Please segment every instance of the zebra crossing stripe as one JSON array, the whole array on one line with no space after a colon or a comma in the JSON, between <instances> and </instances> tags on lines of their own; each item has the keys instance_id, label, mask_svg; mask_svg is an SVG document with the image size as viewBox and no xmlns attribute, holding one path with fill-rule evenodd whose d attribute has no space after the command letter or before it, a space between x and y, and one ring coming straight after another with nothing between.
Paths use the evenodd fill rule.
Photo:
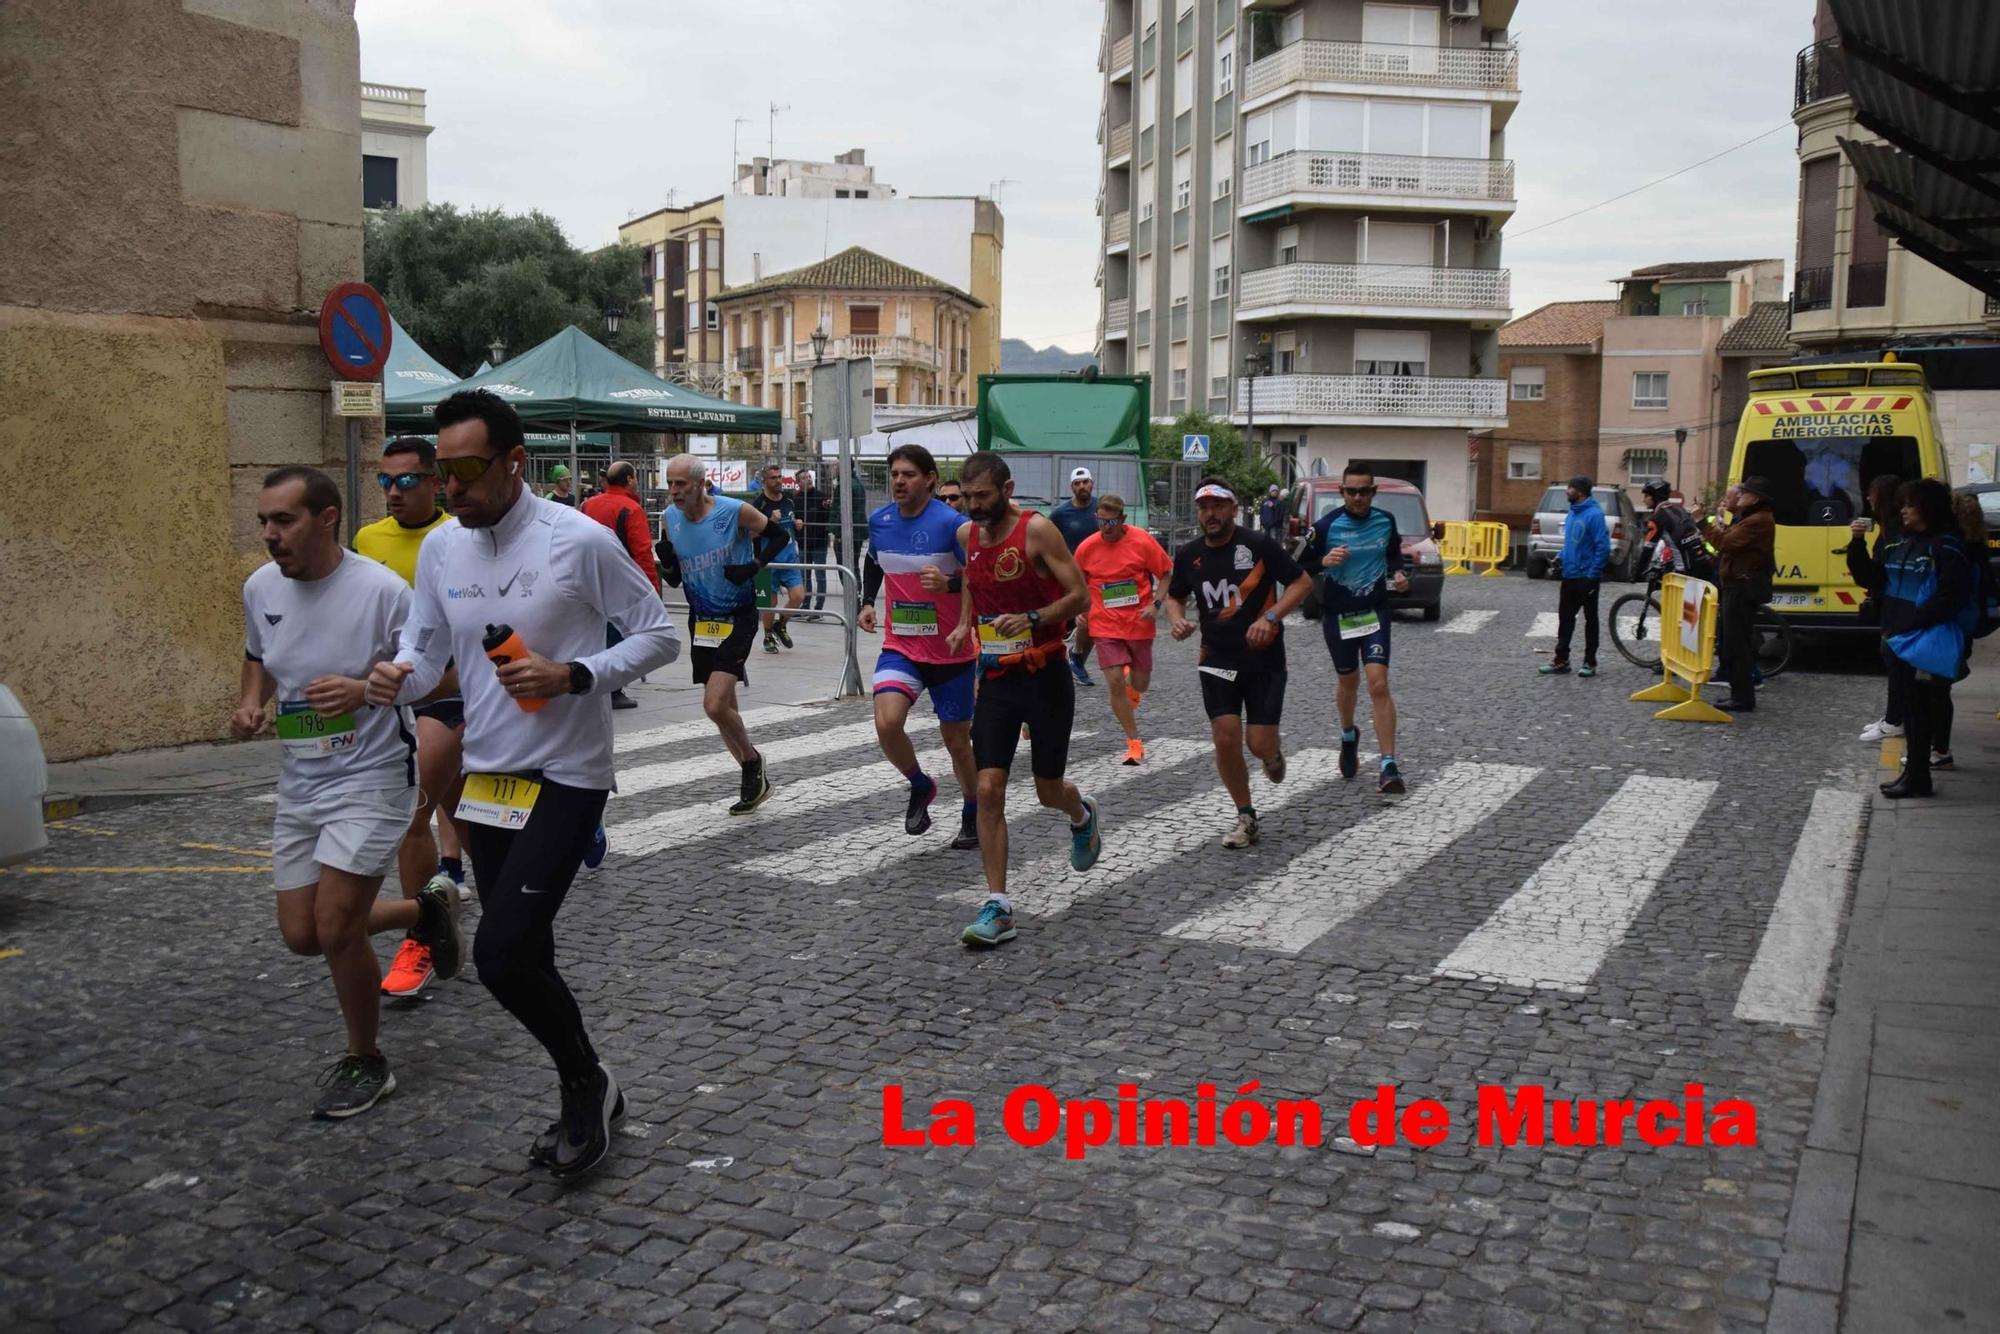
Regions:
<instances>
[{"instance_id":1,"label":"zebra crossing stripe","mask_svg":"<svg viewBox=\"0 0 2000 1334\"><path fill-rule=\"evenodd\" d=\"M686 721L614 735L614 753L623 753L695 739L716 736L714 725L705 715ZM815 720L829 716L838 710L819 706L773 705L742 711L743 723L749 728L778 723Z\"/></svg>"},{"instance_id":2,"label":"zebra crossing stripe","mask_svg":"<svg viewBox=\"0 0 2000 1334\"><path fill-rule=\"evenodd\" d=\"M1551 612L1537 613L1524 637L1553 638L1559 634L1560 613Z\"/></svg>"},{"instance_id":3,"label":"zebra crossing stripe","mask_svg":"<svg viewBox=\"0 0 2000 1334\"><path fill-rule=\"evenodd\" d=\"M1632 924L1695 826L1717 783L1637 775L1627 779L1613 796L1504 903L1433 970L1435 975L1475 979L1525 987L1581 992Z\"/></svg>"},{"instance_id":4,"label":"zebra crossing stripe","mask_svg":"<svg viewBox=\"0 0 2000 1334\"><path fill-rule=\"evenodd\" d=\"M1166 935L1298 953L1326 933L1362 912L1400 881L1419 873L1431 859L1505 805L1542 771L1532 767L1462 762L1451 764L1432 782L1419 784L1410 796L1389 809L1306 848L1279 871L1255 881L1224 905L1171 926Z\"/></svg>"},{"instance_id":5,"label":"zebra crossing stripe","mask_svg":"<svg viewBox=\"0 0 2000 1334\"><path fill-rule=\"evenodd\" d=\"M706 729L715 749L705 754L642 765L618 772L616 796L629 796L664 787L740 773L740 763L727 752L711 724ZM768 763L809 758L875 742L875 728L872 720L757 745Z\"/></svg>"},{"instance_id":6,"label":"zebra crossing stripe","mask_svg":"<svg viewBox=\"0 0 2000 1334\"><path fill-rule=\"evenodd\" d=\"M1436 634L1475 634L1499 616L1499 612L1490 610L1465 611L1456 615L1447 623L1437 628Z\"/></svg>"},{"instance_id":7,"label":"zebra crossing stripe","mask_svg":"<svg viewBox=\"0 0 2000 1334\"><path fill-rule=\"evenodd\" d=\"M1036 918L1055 917L1081 901L1218 842L1236 813L1226 791L1218 788L1145 812L1144 827L1122 837L1115 808L1111 809L1104 854L1094 869L1079 875L1070 867L1067 851L1047 854L1010 873L1010 883L1023 887L1012 894L1018 906ZM1288 756L1288 773L1284 785L1270 785L1257 765L1252 765L1253 800L1262 819L1299 800L1321 795L1319 787L1337 776L1338 750L1312 749ZM939 897L976 905L984 900L986 891L982 880L976 888L964 888Z\"/></svg>"},{"instance_id":8,"label":"zebra crossing stripe","mask_svg":"<svg viewBox=\"0 0 2000 1334\"><path fill-rule=\"evenodd\" d=\"M1812 1027L1824 1023L1821 997L1837 940L1840 912L1859 854L1865 806L1860 793L1817 789L1757 952L1740 991L1734 1012L1738 1020Z\"/></svg>"},{"instance_id":9,"label":"zebra crossing stripe","mask_svg":"<svg viewBox=\"0 0 2000 1334\"><path fill-rule=\"evenodd\" d=\"M877 872L898 862L942 851L935 837L911 838L905 833L901 818L863 826L774 857L761 855L738 864L737 870L831 886L856 876ZM1210 743L1179 739L1166 739L1151 743L1144 766L1124 766L1119 756L1108 756L1076 766L1067 775L1087 797L1115 789L1150 772L1177 765L1211 750ZM1024 885L1039 885L1032 869L1026 878L1010 873L1010 879ZM948 767L931 775L943 788L950 780ZM1009 810L1019 814L1018 799L1010 795ZM976 871L977 859L972 857L966 865ZM1034 904L1039 909L1041 894L1035 893ZM1148 830L1157 815L1147 815ZM1067 852L1061 861L1067 868Z\"/></svg>"}]
</instances>

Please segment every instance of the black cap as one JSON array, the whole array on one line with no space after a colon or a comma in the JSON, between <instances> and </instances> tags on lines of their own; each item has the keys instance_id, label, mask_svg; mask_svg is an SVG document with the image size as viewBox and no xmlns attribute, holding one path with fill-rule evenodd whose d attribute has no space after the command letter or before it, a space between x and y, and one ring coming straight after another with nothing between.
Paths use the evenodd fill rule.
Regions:
<instances>
[{"instance_id":1,"label":"black cap","mask_svg":"<svg viewBox=\"0 0 2000 1334\"><path fill-rule=\"evenodd\" d=\"M1663 479L1657 479L1644 485L1641 493L1650 500L1657 501L1671 496L1671 486Z\"/></svg>"},{"instance_id":2,"label":"black cap","mask_svg":"<svg viewBox=\"0 0 2000 1334\"><path fill-rule=\"evenodd\" d=\"M1743 491L1752 493L1761 498L1768 499L1773 496L1773 488L1771 483L1766 479L1760 476L1750 476L1741 479L1737 484L1738 488Z\"/></svg>"}]
</instances>

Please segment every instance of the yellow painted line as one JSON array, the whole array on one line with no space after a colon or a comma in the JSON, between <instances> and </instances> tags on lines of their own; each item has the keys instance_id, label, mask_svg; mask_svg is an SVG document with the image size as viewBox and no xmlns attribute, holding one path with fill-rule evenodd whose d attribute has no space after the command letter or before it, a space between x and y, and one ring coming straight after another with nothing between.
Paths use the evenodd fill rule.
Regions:
<instances>
[{"instance_id":1,"label":"yellow painted line","mask_svg":"<svg viewBox=\"0 0 2000 1334\"><path fill-rule=\"evenodd\" d=\"M101 837L118 837L118 831L110 830L89 826L75 824L65 820L48 822L48 828L57 830L87 834Z\"/></svg>"},{"instance_id":2,"label":"yellow painted line","mask_svg":"<svg viewBox=\"0 0 2000 1334\"><path fill-rule=\"evenodd\" d=\"M0 869L0 876L15 874L26 875L135 874L224 874L239 873L268 874L272 868L266 866L193 865L189 866L23 866Z\"/></svg>"},{"instance_id":3,"label":"yellow painted line","mask_svg":"<svg viewBox=\"0 0 2000 1334\"><path fill-rule=\"evenodd\" d=\"M7 948L5 949L0 949L0 960L4 960L24 956L25 950L18 948Z\"/></svg>"},{"instance_id":4,"label":"yellow painted line","mask_svg":"<svg viewBox=\"0 0 2000 1334\"><path fill-rule=\"evenodd\" d=\"M43 801L43 814L45 821L71 818L81 813L83 809L83 803L78 799L48 799Z\"/></svg>"},{"instance_id":5,"label":"yellow painted line","mask_svg":"<svg viewBox=\"0 0 2000 1334\"><path fill-rule=\"evenodd\" d=\"M222 852L266 858L271 858L273 854L268 851L207 843L183 842L177 846L184 849Z\"/></svg>"},{"instance_id":6,"label":"yellow painted line","mask_svg":"<svg viewBox=\"0 0 2000 1334\"><path fill-rule=\"evenodd\" d=\"M1893 773L1901 768L1905 752L1905 740L1900 737L1887 737L1880 742L1879 769Z\"/></svg>"}]
</instances>

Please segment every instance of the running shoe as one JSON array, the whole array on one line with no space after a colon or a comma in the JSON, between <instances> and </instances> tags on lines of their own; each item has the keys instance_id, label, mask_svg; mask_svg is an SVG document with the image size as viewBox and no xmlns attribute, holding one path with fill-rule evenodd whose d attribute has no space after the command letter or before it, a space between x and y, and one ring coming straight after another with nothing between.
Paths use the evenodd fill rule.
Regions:
<instances>
[{"instance_id":1,"label":"running shoe","mask_svg":"<svg viewBox=\"0 0 2000 1334\"><path fill-rule=\"evenodd\" d=\"M1096 862L1101 852L1098 806L1094 799L1085 797L1080 799L1088 814L1087 822L1080 828L1072 826L1071 862L1074 869L1080 872L1089 870Z\"/></svg>"},{"instance_id":2,"label":"running shoe","mask_svg":"<svg viewBox=\"0 0 2000 1334\"><path fill-rule=\"evenodd\" d=\"M1930 756L1930 768L1952 770L1955 766L1952 755L1948 752L1942 752L1932 749Z\"/></svg>"},{"instance_id":3,"label":"running shoe","mask_svg":"<svg viewBox=\"0 0 2000 1334\"><path fill-rule=\"evenodd\" d=\"M1145 760L1145 749L1142 740L1135 738L1128 739L1125 755L1122 760L1122 764L1128 766L1138 766Z\"/></svg>"},{"instance_id":4,"label":"running shoe","mask_svg":"<svg viewBox=\"0 0 2000 1334\"><path fill-rule=\"evenodd\" d=\"M1248 847L1258 841L1259 825L1255 815L1239 812L1234 827L1223 837L1222 846L1231 849L1240 849Z\"/></svg>"},{"instance_id":5,"label":"running shoe","mask_svg":"<svg viewBox=\"0 0 2000 1334\"><path fill-rule=\"evenodd\" d=\"M1379 791L1384 794L1402 794L1406 792L1406 786L1398 768L1394 761L1383 766L1379 780Z\"/></svg>"},{"instance_id":6,"label":"running shoe","mask_svg":"<svg viewBox=\"0 0 2000 1334\"><path fill-rule=\"evenodd\" d=\"M795 645L788 631L785 621L781 619L775 624L774 633L785 649L793 649Z\"/></svg>"},{"instance_id":7,"label":"running shoe","mask_svg":"<svg viewBox=\"0 0 2000 1334\"><path fill-rule=\"evenodd\" d=\"M397 1082L384 1057L379 1054L365 1057L349 1053L327 1068L317 1082L325 1091L316 1102L313 1112L314 1119L338 1120L351 1117L366 1111L382 1098L395 1090Z\"/></svg>"},{"instance_id":8,"label":"running shoe","mask_svg":"<svg viewBox=\"0 0 2000 1334\"><path fill-rule=\"evenodd\" d=\"M464 939L459 916L459 891L448 876L441 874L433 877L419 894L419 922L413 935L430 948L432 965L438 981L448 981L459 973L464 957Z\"/></svg>"},{"instance_id":9,"label":"running shoe","mask_svg":"<svg viewBox=\"0 0 2000 1334\"><path fill-rule=\"evenodd\" d=\"M780 651L774 633L766 633L763 638L763 650L769 654L776 654Z\"/></svg>"},{"instance_id":10,"label":"running shoe","mask_svg":"<svg viewBox=\"0 0 2000 1334\"><path fill-rule=\"evenodd\" d=\"M1269 781L1275 784L1282 783L1288 770L1287 758L1280 752L1271 759L1264 762L1264 770Z\"/></svg>"},{"instance_id":11,"label":"running shoe","mask_svg":"<svg viewBox=\"0 0 2000 1334\"><path fill-rule=\"evenodd\" d=\"M611 697L612 709L617 710L626 710L639 708L638 703L621 690L613 690Z\"/></svg>"},{"instance_id":12,"label":"running shoe","mask_svg":"<svg viewBox=\"0 0 2000 1334\"><path fill-rule=\"evenodd\" d=\"M938 795L938 786L935 780L926 776L924 786L920 788L913 785L906 810L905 821L906 834L913 836L924 834L931 826L932 821L928 808Z\"/></svg>"},{"instance_id":13,"label":"running shoe","mask_svg":"<svg viewBox=\"0 0 2000 1334\"><path fill-rule=\"evenodd\" d=\"M590 1074L575 1083L565 1081L562 1086L564 1109L562 1124L548 1167L552 1174L560 1180L573 1180L596 1166L608 1154L613 1115L620 1093L616 1080L601 1061Z\"/></svg>"},{"instance_id":14,"label":"running shoe","mask_svg":"<svg viewBox=\"0 0 2000 1334\"><path fill-rule=\"evenodd\" d=\"M381 981L381 994L392 997L411 997L420 993L431 981L434 974L430 948L411 935L406 937L399 947L390 968Z\"/></svg>"},{"instance_id":15,"label":"running shoe","mask_svg":"<svg viewBox=\"0 0 2000 1334\"><path fill-rule=\"evenodd\" d=\"M553 1163L563 1128L563 1122L559 1119L550 1123L543 1133L532 1142L528 1156L531 1166L547 1167ZM626 1103L621 1090L617 1094L611 1116L611 1125L615 1128L625 1120L627 1113Z\"/></svg>"},{"instance_id":16,"label":"running shoe","mask_svg":"<svg viewBox=\"0 0 2000 1334\"><path fill-rule=\"evenodd\" d=\"M608 838L603 826L600 822L594 830L592 841L584 855L584 864L586 868L595 870L602 864L608 854Z\"/></svg>"},{"instance_id":17,"label":"running shoe","mask_svg":"<svg viewBox=\"0 0 2000 1334\"><path fill-rule=\"evenodd\" d=\"M960 829L949 845L952 850L977 850L980 844L976 821L976 817L962 817Z\"/></svg>"},{"instance_id":18,"label":"running shoe","mask_svg":"<svg viewBox=\"0 0 2000 1334\"><path fill-rule=\"evenodd\" d=\"M1905 732L1904 726L1891 724L1882 719L1867 725L1859 735L1858 739L1864 742L1876 742L1884 739L1903 736Z\"/></svg>"},{"instance_id":19,"label":"running shoe","mask_svg":"<svg viewBox=\"0 0 2000 1334\"><path fill-rule=\"evenodd\" d=\"M1014 938L1017 934L1012 922L1011 912L996 900L988 899L973 922L962 931L960 940L966 945L980 947L992 947Z\"/></svg>"},{"instance_id":20,"label":"running shoe","mask_svg":"<svg viewBox=\"0 0 2000 1334\"><path fill-rule=\"evenodd\" d=\"M1077 684L1086 687L1093 687L1096 683L1089 675L1086 668L1084 659L1072 652L1069 656L1070 669Z\"/></svg>"},{"instance_id":21,"label":"running shoe","mask_svg":"<svg viewBox=\"0 0 2000 1334\"><path fill-rule=\"evenodd\" d=\"M1356 777L1358 770L1358 728L1349 728L1342 731L1338 759L1338 769L1343 779L1351 780Z\"/></svg>"},{"instance_id":22,"label":"running shoe","mask_svg":"<svg viewBox=\"0 0 2000 1334\"><path fill-rule=\"evenodd\" d=\"M760 754L755 760L743 764L740 799L729 808L730 815L748 814L762 804L769 796L772 790L765 771L763 758Z\"/></svg>"},{"instance_id":23,"label":"running shoe","mask_svg":"<svg viewBox=\"0 0 2000 1334\"><path fill-rule=\"evenodd\" d=\"M1581 678L1593 678L1599 673L1596 664L1586 663L1578 670L1577 675Z\"/></svg>"},{"instance_id":24,"label":"running shoe","mask_svg":"<svg viewBox=\"0 0 2000 1334\"><path fill-rule=\"evenodd\" d=\"M1544 675L1564 675L1570 673L1570 666L1565 662L1554 662L1542 665L1537 668L1538 673Z\"/></svg>"}]
</instances>

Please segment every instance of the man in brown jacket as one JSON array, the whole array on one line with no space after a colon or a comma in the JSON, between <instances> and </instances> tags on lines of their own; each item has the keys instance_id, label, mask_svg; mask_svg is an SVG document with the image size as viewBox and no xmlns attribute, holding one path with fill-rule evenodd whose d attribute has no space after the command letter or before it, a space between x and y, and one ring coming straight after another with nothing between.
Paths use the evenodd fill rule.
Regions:
<instances>
[{"instance_id":1,"label":"man in brown jacket","mask_svg":"<svg viewBox=\"0 0 2000 1334\"><path fill-rule=\"evenodd\" d=\"M1717 706L1732 713L1755 711L1754 679L1755 613L1770 600L1775 566L1776 524L1770 501L1771 485L1761 477L1747 477L1728 490L1723 503L1733 521L1723 528L1711 517L1701 518L1704 536L1718 548L1720 597L1718 651L1731 694Z\"/></svg>"}]
</instances>

